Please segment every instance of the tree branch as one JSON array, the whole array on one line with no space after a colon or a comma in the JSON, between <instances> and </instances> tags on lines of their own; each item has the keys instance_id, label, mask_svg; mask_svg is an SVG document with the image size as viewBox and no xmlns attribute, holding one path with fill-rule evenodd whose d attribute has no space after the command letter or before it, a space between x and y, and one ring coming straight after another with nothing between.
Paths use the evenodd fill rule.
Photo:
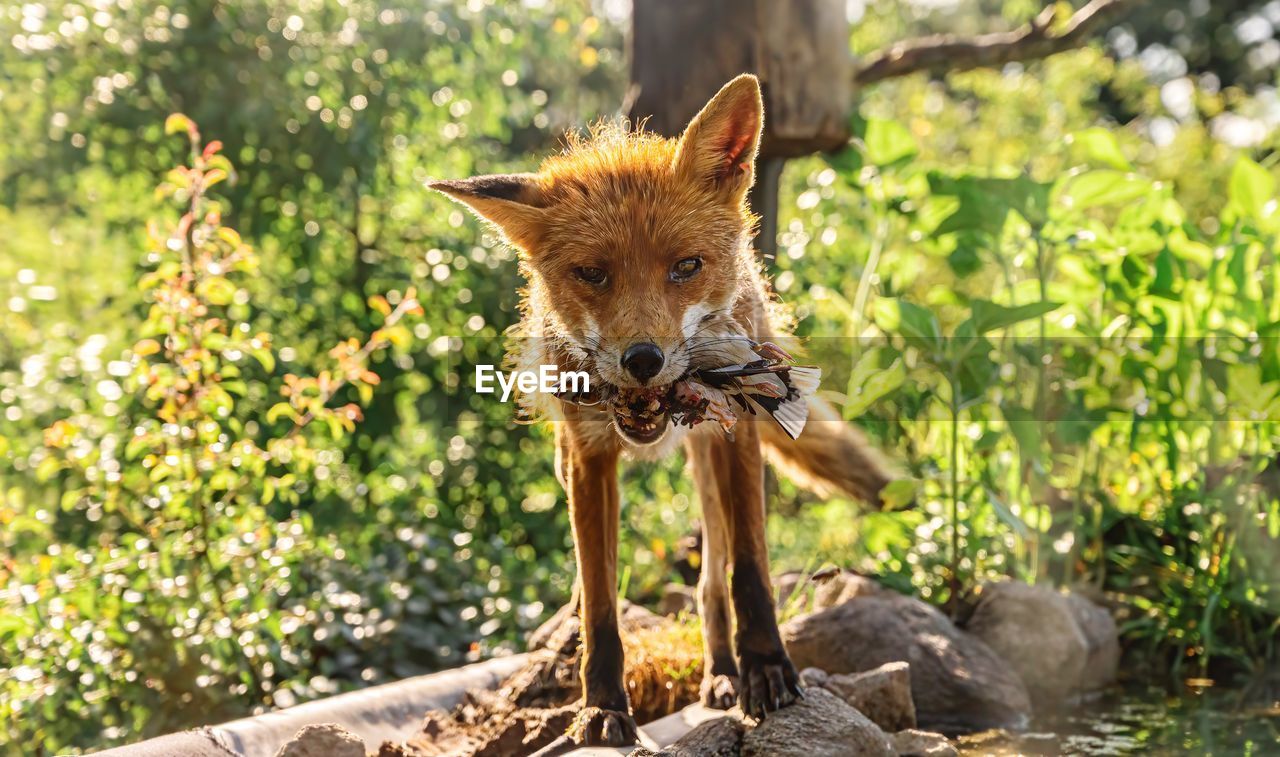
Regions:
<instances>
[{"instance_id":1,"label":"tree branch","mask_svg":"<svg viewBox=\"0 0 1280 757\"><path fill-rule=\"evenodd\" d=\"M944 34L896 43L886 50L869 55L855 71L854 80L860 86L921 71L945 72L962 71L982 67L998 67L1008 63L1044 58L1059 52L1078 47L1105 21L1143 0L1091 0L1058 28L1054 28L1055 5L1051 4L1027 24L1016 30L969 37Z\"/></svg>"}]
</instances>

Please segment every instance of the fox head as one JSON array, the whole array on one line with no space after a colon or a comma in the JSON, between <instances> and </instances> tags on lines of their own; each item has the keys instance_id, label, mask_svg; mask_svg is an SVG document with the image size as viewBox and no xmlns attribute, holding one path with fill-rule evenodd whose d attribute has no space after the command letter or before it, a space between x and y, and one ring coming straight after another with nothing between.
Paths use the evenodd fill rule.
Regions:
<instances>
[{"instance_id":1,"label":"fox head","mask_svg":"<svg viewBox=\"0 0 1280 757\"><path fill-rule=\"evenodd\" d=\"M659 387L674 382L697 363L699 341L731 328L733 308L744 288L752 285L757 268L749 243L755 222L746 205L762 130L763 108L758 79L744 74L724 85L676 140L614 126L599 127L587 138L570 138L566 151L543 162L538 173L481 176L463 180L430 182L429 186L463 203L494 226L519 251L529 283L530 310L546 320L542 328L561 342L601 380L622 388Z\"/></svg>"}]
</instances>

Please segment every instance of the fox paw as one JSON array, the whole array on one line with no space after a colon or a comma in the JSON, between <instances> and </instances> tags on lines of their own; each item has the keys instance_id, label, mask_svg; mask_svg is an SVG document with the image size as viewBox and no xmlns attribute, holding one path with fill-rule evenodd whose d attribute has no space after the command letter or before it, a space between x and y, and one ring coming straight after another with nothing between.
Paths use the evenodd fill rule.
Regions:
<instances>
[{"instance_id":1,"label":"fox paw","mask_svg":"<svg viewBox=\"0 0 1280 757\"><path fill-rule=\"evenodd\" d=\"M763 719L768 712L772 712L791 704L804 696L797 672L785 653L780 650L771 654L742 652L739 664L738 702L746 714L758 720Z\"/></svg>"},{"instance_id":2,"label":"fox paw","mask_svg":"<svg viewBox=\"0 0 1280 757\"><path fill-rule=\"evenodd\" d=\"M589 746L606 746L611 747L628 746L638 743L637 725L633 717L625 711L611 710L588 706L583 708L575 718L568 731L570 738L577 744Z\"/></svg>"},{"instance_id":3,"label":"fox paw","mask_svg":"<svg viewBox=\"0 0 1280 757\"><path fill-rule=\"evenodd\" d=\"M737 676L721 675L706 675L702 680L700 688L700 702L710 708L720 710L727 710L737 703L739 682Z\"/></svg>"}]
</instances>

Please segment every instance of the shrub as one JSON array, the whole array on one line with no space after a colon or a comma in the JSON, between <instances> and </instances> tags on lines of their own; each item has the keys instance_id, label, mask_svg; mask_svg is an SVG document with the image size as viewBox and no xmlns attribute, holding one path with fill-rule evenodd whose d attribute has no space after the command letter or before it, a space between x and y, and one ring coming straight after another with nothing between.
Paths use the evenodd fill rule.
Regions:
<instances>
[{"instance_id":1,"label":"shrub","mask_svg":"<svg viewBox=\"0 0 1280 757\"><path fill-rule=\"evenodd\" d=\"M351 338L330 349L327 364L313 376L277 375L272 333L255 328L247 282L258 273L258 256L223 219L227 209L210 191L236 176L218 141L203 144L195 124L180 114L166 122L166 132L182 134L190 144L189 162L170 171L157 193L182 209L174 220L148 226L147 272L137 282L150 304L136 342L95 387L105 403L59 420L45 430L46 451L34 471L41 480L56 480L61 490L61 517L18 524L22 539L47 542L47 554L33 564L0 567L0 581L11 588L0 628L3 655L22 662L0 681L0 714L15 732L15 743L34 741L50 749L166 730L175 724L238 714L255 705L282 705L335 688L315 671L334 613L359 612L359 603L338 590L343 550L300 509L301 494L333 459L332 443L353 430L380 380L370 364L382 351L404 349L413 338L405 320L423 314L413 289L371 300L383 324L365 340ZM273 391L284 398L259 416L260 400ZM359 640L365 624L357 620L347 628ZM360 401L338 400L352 390ZM60 724L46 733L41 722Z\"/></svg>"}]
</instances>

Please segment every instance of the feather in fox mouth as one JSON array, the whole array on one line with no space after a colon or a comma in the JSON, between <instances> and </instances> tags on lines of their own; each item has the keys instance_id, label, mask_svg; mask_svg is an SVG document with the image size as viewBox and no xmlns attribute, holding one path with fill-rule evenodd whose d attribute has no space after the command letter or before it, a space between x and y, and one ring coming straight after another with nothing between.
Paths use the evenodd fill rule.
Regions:
<instances>
[{"instance_id":1,"label":"feather in fox mouth","mask_svg":"<svg viewBox=\"0 0 1280 757\"><path fill-rule=\"evenodd\" d=\"M816 391L821 373L817 367L793 365L789 354L770 342L753 345L753 350L762 358L747 363L691 370L675 382L664 386L633 388L619 387L595 380L591 391L558 394L563 401L584 405L597 405L611 412L615 426L624 437L638 444L649 444L661 439L670 423L692 427L706 421L716 422L725 433L731 435L740 413L769 415L792 438L798 437L807 419L808 406L806 397Z\"/></svg>"}]
</instances>

